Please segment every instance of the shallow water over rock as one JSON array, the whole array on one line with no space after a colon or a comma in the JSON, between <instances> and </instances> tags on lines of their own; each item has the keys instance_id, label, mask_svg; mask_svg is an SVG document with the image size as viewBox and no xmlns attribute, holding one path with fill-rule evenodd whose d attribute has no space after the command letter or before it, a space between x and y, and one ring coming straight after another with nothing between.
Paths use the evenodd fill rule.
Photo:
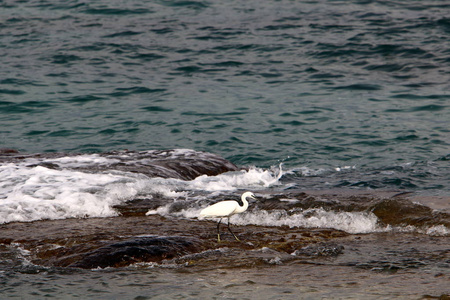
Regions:
<instances>
[{"instance_id":1,"label":"shallow water over rock","mask_svg":"<svg viewBox=\"0 0 450 300\"><path fill-rule=\"evenodd\" d=\"M34 286L50 279L50 289L42 288L38 295L62 296L68 293L95 298L101 293L114 293L115 288L102 289L111 282L120 282L124 291L136 283L122 282L122 272L130 274L139 287L132 293L164 298L168 295L179 298L196 296L219 297L230 293L239 299L256 291L262 299L278 297L298 299L298 295L330 297L338 295L358 299L369 291L374 298L446 297L449 292L447 287L449 264L448 232L450 217L445 209L433 209L422 204L418 195L404 191L331 189L313 190L297 189L283 181L283 169L268 170L253 168L241 169L215 154L187 150L149 151L121 151L92 154L76 154L54 153L24 155L6 149L2 154L4 180L2 206L8 218L7 209L26 216L33 212L39 213L36 221L22 222L7 221L0 225L0 278L8 287L17 280L23 289L0 289L1 293L10 296L35 295ZM231 217L233 230L241 241L237 241L222 227L221 242L217 241L216 223L198 218L200 210L206 206L227 199L238 199L243 190L254 190L258 199L252 200L247 212ZM100 216L76 214L87 206L93 211L105 209L112 213ZM75 279L82 283L89 282L91 291L83 292L71 288ZM65 212L65 208L74 215L55 215L48 212ZM232 274L246 274L245 281ZM210 288L214 286L221 286L221 291ZM152 292L145 290L147 285L152 287Z\"/></svg>"},{"instance_id":2,"label":"shallow water over rock","mask_svg":"<svg viewBox=\"0 0 450 300\"><path fill-rule=\"evenodd\" d=\"M448 246L449 237L435 237L417 233L393 233L349 234L339 230L254 226L234 226L233 230L243 242L236 241L228 232L222 235L222 242L217 243L214 222L167 218L156 215L148 216L126 216L111 218L77 219L38 221L30 223L11 223L1 225L1 252L3 259L1 268L4 283L11 282L10 271L19 274L38 274L43 278L52 276L58 285L68 278L86 278L96 276L98 284L112 276L117 280L120 272L133 273L134 281L146 275L157 275L154 282L149 278L142 287L148 286L156 289L171 285L175 288L168 295L174 296L175 290L181 295L219 295L203 286L222 286L222 293L234 286L232 294L238 297L245 295L251 286L265 300L265 289L273 289L268 295L275 295L281 291L291 291L286 294L286 299L295 299L300 291L305 295L323 295L324 291L338 295L345 295L356 299L370 290L373 297L368 299L384 298L393 295L399 299L429 295L434 297L449 294L448 285L450 265L450 250ZM78 268L96 269L95 274L80 272ZM176 275L177 281L165 281ZM53 295L59 288L54 287Z\"/></svg>"}]
</instances>

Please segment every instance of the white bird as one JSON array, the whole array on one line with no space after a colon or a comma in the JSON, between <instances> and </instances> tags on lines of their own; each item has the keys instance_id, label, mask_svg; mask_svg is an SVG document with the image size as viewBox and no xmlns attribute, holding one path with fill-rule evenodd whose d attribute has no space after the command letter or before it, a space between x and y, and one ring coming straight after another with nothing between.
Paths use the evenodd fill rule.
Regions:
<instances>
[{"instance_id":1,"label":"white bird","mask_svg":"<svg viewBox=\"0 0 450 300\"><path fill-rule=\"evenodd\" d=\"M217 226L217 230L218 242L220 242L220 235L219 228L222 218L227 217L228 219L228 229L235 239L239 241L235 234L231 231L229 218L235 214L241 213L247 210L248 206L248 202L247 202L246 198L256 199L252 192L246 192L241 195L242 207L237 201L233 200L228 200L222 201L207 207L200 212L200 216L207 218L220 218Z\"/></svg>"}]
</instances>

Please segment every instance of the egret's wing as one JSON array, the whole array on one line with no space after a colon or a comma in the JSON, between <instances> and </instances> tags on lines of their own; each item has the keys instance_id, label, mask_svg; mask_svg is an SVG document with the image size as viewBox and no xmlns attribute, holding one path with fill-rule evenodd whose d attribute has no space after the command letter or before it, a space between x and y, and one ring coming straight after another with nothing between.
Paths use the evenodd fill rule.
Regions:
<instances>
[{"instance_id":1,"label":"egret's wing","mask_svg":"<svg viewBox=\"0 0 450 300\"><path fill-rule=\"evenodd\" d=\"M233 200L229 200L231 201L223 201L210 206L204 209L200 212L200 215L206 217L226 217L232 215L238 206L237 202Z\"/></svg>"}]
</instances>

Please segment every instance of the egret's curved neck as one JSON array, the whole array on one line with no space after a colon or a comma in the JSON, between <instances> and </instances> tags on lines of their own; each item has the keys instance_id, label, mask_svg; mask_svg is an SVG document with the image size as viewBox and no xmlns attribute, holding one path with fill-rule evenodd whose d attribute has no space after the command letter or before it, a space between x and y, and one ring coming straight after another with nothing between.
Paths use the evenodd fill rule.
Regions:
<instances>
[{"instance_id":1,"label":"egret's curved neck","mask_svg":"<svg viewBox=\"0 0 450 300\"><path fill-rule=\"evenodd\" d=\"M245 211L246 210L247 210L249 204L248 203L246 199L246 196L242 195L241 198L241 200L243 204L241 207L240 204L236 210L236 213L240 213Z\"/></svg>"}]
</instances>

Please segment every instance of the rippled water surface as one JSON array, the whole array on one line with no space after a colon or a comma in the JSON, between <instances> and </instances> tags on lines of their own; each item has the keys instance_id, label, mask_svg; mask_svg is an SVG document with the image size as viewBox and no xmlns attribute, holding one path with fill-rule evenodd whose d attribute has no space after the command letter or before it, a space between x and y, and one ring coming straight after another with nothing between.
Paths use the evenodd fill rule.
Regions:
<instances>
[{"instance_id":1,"label":"rippled water surface","mask_svg":"<svg viewBox=\"0 0 450 300\"><path fill-rule=\"evenodd\" d=\"M31 152L54 151L91 151L119 149L191 148L221 154L237 163L269 166L281 160L312 167L354 165L368 167L392 167L407 164L435 164L448 170L449 140L449 59L450 7L442 1L271 1L97 1L93 3L78 2L23 1L2 3L0 96L2 145Z\"/></svg>"},{"instance_id":2,"label":"rippled water surface","mask_svg":"<svg viewBox=\"0 0 450 300\"><path fill-rule=\"evenodd\" d=\"M186 1L180 0L136 1L49 1L0 1L0 148L17 149L24 153L59 152L79 152L85 154L74 162L61 156L33 161L25 160L13 165L6 159L1 166L0 199L13 211L21 210L23 220L36 220L42 218L40 201L51 199L74 205L85 194L95 194L93 202L106 208L95 216L110 216L116 213L112 205L150 193L169 195L195 195L191 210L200 209L201 195L215 193L223 182L228 190L258 188L261 192L328 189L393 190L423 195L422 202L448 211L450 165L450 5L445 1L345 1L335 0L287 1ZM89 154L126 149L141 151L178 148L217 153L240 167L251 167L249 172L214 178L201 178L188 183L152 180L150 184L137 175L119 173L96 175L103 158ZM312 268L306 286L292 283L283 291L257 279L258 271L249 275L250 279L236 284L240 292L228 294L235 285L220 284L220 277L208 283L207 273L203 273L192 294L174 294L170 297L195 297L195 291L206 297L241 297L250 289L260 288L268 298L288 293L327 297L336 296L359 298L361 291L387 279L379 274L352 291L350 283L335 283L342 288L337 292L328 286L314 289L313 281L324 277L327 271ZM101 279L80 297L102 297L102 288L113 290L105 282L111 280L121 284L122 273L98 274ZM46 285L28 279L27 272L1 272L0 280L18 286ZM51 202L56 218L77 216L91 213L82 203L69 214ZM58 273L54 275L66 290L75 275ZM162 291L175 275L159 270L161 279ZM61 292L40 287L39 297L56 296ZM39 216L27 214L26 205L16 202L26 198ZM198 292L204 287L221 286L220 294ZM123 286L146 286L137 270L136 283L128 282ZM178 283L176 290L193 283L188 275ZM443 250L442 269L448 271L448 254ZM374 299L390 296L377 289L373 294ZM442 272L429 271L439 285ZM406 291L391 287L395 296L402 297ZM418 282L406 272L410 289ZM1 210L5 220L13 220L10 211ZM122 184L116 190L104 188L110 183ZM82 273L80 283L96 274ZM78 172L87 163L89 176ZM51 274L38 280L51 280L53 270L45 270ZM425 291L418 287L414 295L425 295ZM435 225L447 224L443 216ZM156 291L148 297L163 297ZM448 227L439 227L445 236ZM245 219L240 224L256 224ZM14 296L18 289L12 288L10 296ZM192 218L185 210L182 217Z\"/></svg>"}]
</instances>

